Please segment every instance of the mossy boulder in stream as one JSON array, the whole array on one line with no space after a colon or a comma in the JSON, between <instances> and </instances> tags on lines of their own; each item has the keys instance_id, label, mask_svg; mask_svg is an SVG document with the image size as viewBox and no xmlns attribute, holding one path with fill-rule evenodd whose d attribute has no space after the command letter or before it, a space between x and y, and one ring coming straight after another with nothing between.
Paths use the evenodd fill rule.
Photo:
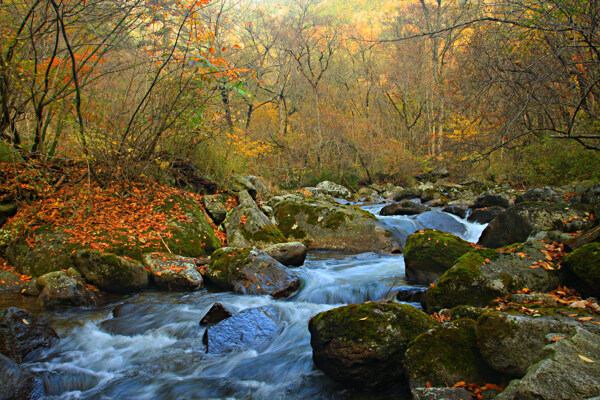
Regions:
<instances>
[{"instance_id":1,"label":"mossy boulder in stream","mask_svg":"<svg viewBox=\"0 0 600 400\"><path fill-rule=\"evenodd\" d=\"M469 319L460 319L451 323L438 326L420 335L409 345L404 362L411 388L424 387L428 384L435 387L451 386L460 381L480 384L491 383L499 379L496 375L485 363L477 347L476 328L476 321Z\"/></svg>"},{"instance_id":2,"label":"mossy boulder in stream","mask_svg":"<svg viewBox=\"0 0 600 400\"><path fill-rule=\"evenodd\" d=\"M71 258L73 263L86 280L104 291L114 293L129 293L143 290L147 288L149 283L148 274L144 266L134 260L129 260L110 253L106 253L90 250L79 250L72 254Z\"/></svg>"},{"instance_id":3,"label":"mossy boulder in stream","mask_svg":"<svg viewBox=\"0 0 600 400\"><path fill-rule=\"evenodd\" d=\"M444 308L450 308L461 305L486 306L491 300L508 295L524 288L544 292L554 289L558 286L559 278L556 270L546 270L537 264L546 260L546 254L543 253L545 242L527 242L514 249L512 253L502 253L489 249L479 249L465 254L457 260L454 266L445 273L434 286L427 290L425 294L425 307L428 312L434 312Z\"/></svg>"},{"instance_id":4,"label":"mossy boulder in stream","mask_svg":"<svg viewBox=\"0 0 600 400\"><path fill-rule=\"evenodd\" d=\"M577 249L563 258L563 265L577 278L581 291L600 299L600 243L595 242L587 244Z\"/></svg>"},{"instance_id":5,"label":"mossy boulder in stream","mask_svg":"<svg viewBox=\"0 0 600 400\"><path fill-rule=\"evenodd\" d=\"M65 307L71 307L92 306L96 305L97 301L93 291L88 289L80 282L76 279L68 276L66 272L60 271L56 271L43 275L37 279L36 284L41 291L37 301L47 309L53 309Z\"/></svg>"},{"instance_id":6,"label":"mossy boulder in stream","mask_svg":"<svg viewBox=\"0 0 600 400\"><path fill-rule=\"evenodd\" d=\"M436 321L421 311L409 305L389 302L370 302L359 305L354 304L319 313L309 321L309 330L311 334L311 342L314 364L327 375L338 381L371 389L400 382L404 374L402 364L408 344L419 335L437 325Z\"/></svg>"},{"instance_id":7,"label":"mossy boulder in stream","mask_svg":"<svg viewBox=\"0 0 600 400\"><path fill-rule=\"evenodd\" d=\"M452 234L428 229L411 234L408 238L404 250L406 270L406 277L408 281L418 284L428 284L436 281L449 269L453 266L457 259L466 253L473 250L472 244Z\"/></svg>"},{"instance_id":8,"label":"mossy boulder in stream","mask_svg":"<svg viewBox=\"0 0 600 400\"><path fill-rule=\"evenodd\" d=\"M207 266L205 277L216 286L242 294L265 295L270 295L275 298L282 298L290 295L300 287L300 280L292 271L265 253L257 249L249 247L245 248L233 248L227 247L216 251L211 257L211 263Z\"/></svg>"},{"instance_id":9,"label":"mossy boulder in stream","mask_svg":"<svg viewBox=\"0 0 600 400\"><path fill-rule=\"evenodd\" d=\"M148 269L152 281L157 288L170 291L193 291L203 289L203 277L196 269L196 264L194 259L171 254L159 253L148 253L143 256L143 263Z\"/></svg>"},{"instance_id":10,"label":"mossy boulder in stream","mask_svg":"<svg viewBox=\"0 0 600 400\"><path fill-rule=\"evenodd\" d=\"M402 247L398 239L381 223L371 214L359 208L351 206L343 206L327 200L306 199L294 195L271 199L279 229L288 239L302 242L312 249L332 250L352 252L366 252L371 251L394 252L400 251Z\"/></svg>"}]
</instances>

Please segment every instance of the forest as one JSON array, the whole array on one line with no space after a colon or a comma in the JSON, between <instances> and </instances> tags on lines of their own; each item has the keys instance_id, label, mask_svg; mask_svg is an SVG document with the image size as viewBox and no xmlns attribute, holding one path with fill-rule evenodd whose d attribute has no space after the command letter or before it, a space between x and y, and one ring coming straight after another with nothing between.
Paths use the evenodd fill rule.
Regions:
<instances>
[{"instance_id":1,"label":"forest","mask_svg":"<svg viewBox=\"0 0 600 400\"><path fill-rule=\"evenodd\" d=\"M595 1L477 0L394 1L328 0L172 0L10 0L0 3L0 156L4 160L67 160L85 163L99 183L116 179L127 182L139 176L160 177L162 171L184 161L194 164L203 174L218 181L237 173L256 174L285 189L314 184L326 179L356 188L358 184L377 182L406 183L411 177L440 165L449 169L460 182L476 179L531 184L564 184L573 180L599 179L600 43L598 35L599 8Z\"/></svg>"}]
</instances>

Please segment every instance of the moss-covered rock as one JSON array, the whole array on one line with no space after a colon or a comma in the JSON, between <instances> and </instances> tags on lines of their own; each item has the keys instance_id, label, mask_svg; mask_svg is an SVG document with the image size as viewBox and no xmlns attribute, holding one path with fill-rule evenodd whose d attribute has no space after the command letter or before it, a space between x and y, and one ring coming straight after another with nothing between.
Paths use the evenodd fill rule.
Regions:
<instances>
[{"instance_id":1,"label":"moss-covered rock","mask_svg":"<svg viewBox=\"0 0 600 400\"><path fill-rule=\"evenodd\" d=\"M12 272L0 270L0 293L20 293L24 282L20 278L19 276Z\"/></svg>"},{"instance_id":2,"label":"moss-covered rock","mask_svg":"<svg viewBox=\"0 0 600 400\"><path fill-rule=\"evenodd\" d=\"M455 307L450 310L450 318L452 321L465 318L475 320L475 321L483 314L490 311L485 308L466 305L461 305L456 307Z\"/></svg>"},{"instance_id":3,"label":"moss-covered rock","mask_svg":"<svg viewBox=\"0 0 600 400\"><path fill-rule=\"evenodd\" d=\"M408 344L420 334L437 325L433 319L421 311L409 305L389 302L370 302L358 305L354 304L323 312L312 318L309 323L309 330L311 334L311 343L315 365L326 374L335 380L372 389L382 385L397 384L404 374L402 364Z\"/></svg>"},{"instance_id":4,"label":"moss-covered rock","mask_svg":"<svg viewBox=\"0 0 600 400\"><path fill-rule=\"evenodd\" d=\"M229 178L229 182L228 186L231 191L236 192L247 191L251 196L254 200L257 196L258 192L256 188L248 178L238 175L234 175Z\"/></svg>"},{"instance_id":5,"label":"moss-covered rock","mask_svg":"<svg viewBox=\"0 0 600 400\"><path fill-rule=\"evenodd\" d=\"M230 196L229 194L225 193L219 193L219 194L203 196L202 202L209 215L213 221L216 225L220 225L224 221L226 217L228 212L226 203Z\"/></svg>"},{"instance_id":6,"label":"moss-covered rock","mask_svg":"<svg viewBox=\"0 0 600 400\"><path fill-rule=\"evenodd\" d=\"M406 278L411 282L419 284L428 284L436 281L449 269L453 266L457 259L466 253L473 250L472 244L452 234L429 229L414 233L408 237L404 251L406 270Z\"/></svg>"},{"instance_id":7,"label":"moss-covered rock","mask_svg":"<svg viewBox=\"0 0 600 400\"><path fill-rule=\"evenodd\" d=\"M216 286L242 294L265 295L270 295L275 298L282 298L288 296L300 287L300 280L292 271L262 251L250 247L244 248L232 248L226 247L215 252L211 257L211 262L207 267L205 277Z\"/></svg>"},{"instance_id":8,"label":"moss-covered rock","mask_svg":"<svg viewBox=\"0 0 600 400\"><path fill-rule=\"evenodd\" d=\"M471 319L460 319L451 323L438 326L420 335L409 345L404 362L411 388L426 387L428 382L431 386L438 387L452 386L459 381L482 384L496 382L499 377L485 364L477 347L476 322Z\"/></svg>"},{"instance_id":9,"label":"moss-covered rock","mask_svg":"<svg viewBox=\"0 0 600 400\"><path fill-rule=\"evenodd\" d=\"M487 306L491 300L508 295L524 288L542 292L548 291L558 287L559 277L556 271L535 267L534 263L546 260L546 254L542 253L544 242L529 242L513 253L500 253L490 249L480 249L465 254L457 260L454 266L445 273L436 284L425 293L425 307L429 313L444 308L450 308L460 305Z\"/></svg>"},{"instance_id":10,"label":"moss-covered rock","mask_svg":"<svg viewBox=\"0 0 600 400\"><path fill-rule=\"evenodd\" d=\"M38 297L38 303L49 309L53 309L65 307L71 307L92 306L98 303L93 291L89 290L80 282L74 278L68 276L66 272L60 271L56 271L41 276L37 279L36 283L41 292Z\"/></svg>"},{"instance_id":11,"label":"moss-covered rock","mask_svg":"<svg viewBox=\"0 0 600 400\"><path fill-rule=\"evenodd\" d=\"M133 260L128 260L111 253L105 253L89 250L79 250L71 255L72 262L87 281L105 291L113 293L129 293L147 289L149 281L147 273L143 265Z\"/></svg>"},{"instance_id":12,"label":"moss-covered rock","mask_svg":"<svg viewBox=\"0 0 600 400\"><path fill-rule=\"evenodd\" d=\"M402 250L401 244L391 231L387 230L372 214L353 206L343 206L326 200L308 199L303 199L293 196L289 196L272 203L279 229L288 239L300 241L312 249L334 250L352 252L380 251L391 252Z\"/></svg>"},{"instance_id":13,"label":"moss-covered rock","mask_svg":"<svg viewBox=\"0 0 600 400\"><path fill-rule=\"evenodd\" d=\"M588 243L567 255L563 259L563 264L578 280L582 290L586 294L592 295L600 299L600 243Z\"/></svg>"},{"instance_id":14,"label":"moss-covered rock","mask_svg":"<svg viewBox=\"0 0 600 400\"><path fill-rule=\"evenodd\" d=\"M517 242L524 242L532 235L538 232L557 230L567 232L572 230L585 229L594 225L590 217L591 207L583 204L570 204L525 202L510 208L493 220L486 228L479 239L478 244L491 248L497 248ZM573 222L580 221L579 225Z\"/></svg>"},{"instance_id":15,"label":"moss-covered rock","mask_svg":"<svg viewBox=\"0 0 600 400\"><path fill-rule=\"evenodd\" d=\"M230 212L224 222L225 228L228 235L228 245L231 247L243 247L254 246L262 248L273 244L287 241L285 237L275 224L259 209L257 205L246 191L242 191L238 194L239 200L239 205Z\"/></svg>"},{"instance_id":16,"label":"moss-covered rock","mask_svg":"<svg viewBox=\"0 0 600 400\"><path fill-rule=\"evenodd\" d=\"M159 253L148 253L143 256L143 263L149 271L151 280L157 288L170 291L193 291L203 289L203 277L196 269L196 264L194 259L171 254Z\"/></svg>"}]
</instances>

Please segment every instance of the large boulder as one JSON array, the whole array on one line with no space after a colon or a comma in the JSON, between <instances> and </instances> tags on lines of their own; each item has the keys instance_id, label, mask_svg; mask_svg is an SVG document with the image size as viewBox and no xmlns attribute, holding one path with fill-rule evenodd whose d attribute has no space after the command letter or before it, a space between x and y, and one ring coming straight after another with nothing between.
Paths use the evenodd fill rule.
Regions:
<instances>
[{"instance_id":1,"label":"large boulder","mask_svg":"<svg viewBox=\"0 0 600 400\"><path fill-rule=\"evenodd\" d=\"M219 194L203 196L202 202L208 214L216 225L220 225L224 221L226 217L228 212L227 205L230 195L223 193L217 193Z\"/></svg>"},{"instance_id":2,"label":"large boulder","mask_svg":"<svg viewBox=\"0 0 600 400\"><path fill-rule=\"evenodd\" d=\"M197 271L194 259L171 254L159 253L148 253L143 256L143 263L149 271L152 280L157 288L170 291L193 291L203 289L203 276Z\"/></svg>"},{"instance_id":3,"label":"large boulder","mask_svg":"<svg viewBox=\"0 0 600 400\"><path fill-rule=\"evenodd\" d=\"M384 216L397 215L415 215L432 210L429 207L409 200L405 200L398 203L393 203L385 206L381 209L380 214Z\"/></svg>"},{"instance_id":4,"label":"large boulder","mask_svg":"<svg viewBox=\"0 0 600 400\"><path fill-rule=\"evenodd\" d=\"M144 267L141 263L123 258L110 253L106 253L90 250L79 250L72 254L72 261L76 268L88 282L107 292L124 294L143 290L147 288L149 284L148 275Z\"/></svg>"},{"instance_id":5,"label":"large boulder","mask_svg":"<svg viewBox=\"0 0 600 400\"><path fill-rule=\"evenodd\" d=\"M568 399L572 400L597 399L600 395L600 336L577 327L576 333L570 338L559 340L545 348L540 356L541 360L529 368L526 375L520 380L513 380L501 394L497 396L495 400L551 400Z\"/></svg>"},{"instance_id":6,"label":"large boulder","mask_svg":"<svg viewBox=\"0 0 600 400\"><path fill-rule=\"evenodd\" d=\"M44 395L44 389L42 383L31 373L25 370L18 364L4 355L0 354L0 376L2 377L0 381L0 400L36 400Z\"/></svg>"},{"instance_id":7,"label":"large boulder","mask_svg":"<svg viewBox=\"0 0 600 400\"><path fill-rule=\"evenodd\" d=\"M288 242L286 243L281 243L273 245L263 249L263 251L284 265L293 267L303 265L309 249L303 244L299 242Z\"/></svg>"},{"instance_id":8,"label":"large boulder","mask_svg":"<svg viewBox=\"0 0 600 400\"><path fill-rule=\"evenodd\" d=\"M510 253L502 253L489 249L476 250L465 254L456 261L455 265L444 274L435 285L425 293L425 307L429 313L444 308L450 308L461 305L486 306L491 300L508 295L524 288L544 292L554 289L558 286L559 280L558 274L549 268L558 268L547 261L543 242L531 242L515 249ZM548 269L542 267L544 264Z\"/></svg>"},{"instance_id":9,"label":"large boulder","mask_svg":"<svg viewBox=\"0 0 600 400\"><path fill-rule=\"evenodd\" d=\"M421 311L409 305L389 302L370 302L363 304L354 304L319 313L309 321L309 330L311 334L311 342L314 364L327 375L338 381L371 389L398 382L404 375L402 364L408 344L419 335L437 324L433 319Z\"/></svg>"},{"instance_id":10,"label":"large boulder","mask_svg":"<svg viewBox=\"0 0 600 400\"><path fill-rule=\"evenodd\" d=\"M549 187L538 187L534 188L531 188L521 195L517 196L515 199L515 204L526 202L540 202L559 203L563 203L567 201L565 194L553 188Z\"/></svg>"},{"instance_id":11,"label":"large boulder","mask_svg":"<svg viewBox=\"0 0 600 400\"><path fill-rule=\"evenodd\" d=\"M544 316L532 317L524 315L495 312L487 312L478 319L477 326L477 337L481 353L487 364L495 370L514 377L523 377L531 365L539 360L540 354L545 346L551 343L552 339L558 336L565 336L573 329L581 325L580 321L558 316ZM592 328L600 332L600 327Z\"/></svg>"},{"instance_id":12,"label":"large boulder","mask_svg":"<svg viewBox=\"0 0 600 400\"><path fill-rule=\"evenodd\" d=\"M466 226L451 216L446 213L435 211L431 211L420 214L414 220L431 229L436 229L444 232L448 232L457 235L464 235L468 232Z\"/></svg>"},{"instance_id":13,"label":"large boulder","mask_svg":"<svg viewBox=\"0 0 600 400\"><path fill-rule=\"evenodd\" d=\"M402 247L399 239L371 214L357 207L349 206L342 206L326 200L308 199L303 199L296 196L280 197L280 198L273 202L275 217L278 222L279 229L291 240L299 240L312 249L332 250L352 252L365 252L372 251L395 252L400 251Z\"/></svg>"},{"instance_id":14,"label":"large boulder","mask_svg":"<svg viewBox=\"0 0 600 400\"><path fill-rule=\"evenodd\" d=\"M248 178L237 175L235 175L230 177L229 182L229 188L236 193L244 191L248 192L253 199L256 199L258 192L256 188Z\"/></svg>"},{"instance_id":15,"label":"large boulder","mask_svg":"<svg viewBox=\"0 0 600 400\"><path fill-rule=\"evenodd\" d=\"M499 215L505 212L505 208L497 206L493 206L491 207L487 207L475 209L471 212L467 218L469 222L476 222L482 224L488 223L490 222Z\"/></svg>"},{"instance_id":16,"label":"large boulder","mask_svg":"<svg viewBox=\"0 0 600 400\"><path fill-rule=\"evenodd\" d=\"M286 242L286 238L278 228L259 208L247 191L242 191L238 193L239 205L230 212L224 221L224 225L228 235L228 246L233 247L246 247L250 246L265 247L275 243Z\"/></svg>"},{"instance_id":17,"label":"large boulder","mask_svg":"<svg viewBox=\"0 0 600 400\"><path fill-rule=\"evenodd\" d=\"M51 346L59 337L52 327L44 320L16 307L9 307L0 317L0 353L20 363L27 355L35 350Z\"/></svg>"},{"instance_id":18,"label":"large boulder","mask_svg":"<svg viewBox=\"0 0 600 400\"><path fill-rule=\"evenodd\" d=\"M268 343L271 338L282 329L277 310L272 306L264 306L262 307L246 309L237 314L223 320L215 325L207 327L203 338L204 342L207 346L207 352L211 354L219 354L229 352L238 349L260 349L261 346Z\"/></svg>"},{"instance_id":19,"label":"large boulder","mask_svg":"<svg viewBox=\"0 0 600 400\"><path fill-rule=\"evenodd\" d=\"M283 298L290 295L300 287L300 279L289 269L265 253L255 248L232 248L226 247L215 252L211 257L211 263L207 266L205 277L217 286L240 294L269 295L275 298Z\"/></svg>"},{"instance_id":20,"label":"large boulder","mask_svg":"<svg viewBox=\"0 0 600 400\"><path fill-rule=\"evenodd\" d=\"M351 197L351 192L345 187L341 185L328 181L324 181L317 184L316 189L320 192L324 194L329 195L335 198L347 199Z\"/></svg>"},{"instance_id":21,"label":"large boulder","mask_svg":"<svg viewBox=\"0 0 600 400\"><path fill-rule=\"evenodd\" d=\"M233 315L231 311L221 303L217 302L213 304L213 305L200 321L200 326L212 325L216 324L226 319L231 317Z\"/></svg>"},{"instance_id":22,"label":"large boulder","mask_svg":"<svg viewBox=\"0 0 600 400\"><path fill-rule=\"evenodd\" d=\"M429 229L420 231L414 233L408 237L404 250L404 254L406 269L406 277L409 282L425 285L437 281L447 270L451 268L459 257L468 252L473 250L472 244L452 234Z\"/></svg>"},{"instance_id":23,"label":"large boulder","mask_svg":"<svg viewBox=\"0 0 600 400\"><path fill-rule=\"evenodd\" d=\"M506 208L510 207L510 199L508 195L504 193L499 193L488 191L481 194L476 198L472 208L481 208L495 206Z\"/></svg>"},{"instance_id":24,"label":"large boulder","mask_svg":"<svg viewBox=\"0 0 600 400\"><path fill-rule=\"evenodd\" d=\"M478 244L491 248L497 248L511 244L525 241L536 232L557 230L567 232L591 227L595 224L590 218L590 209L587 205L575 204L541 203L521 203L509 209L495 218L486 228L479 239Z\"/></svg>"},{"instance_id":25,"label":"large boulder","mask_svg":"<svg viewBox=\"0 0 600 400\"><path fill-rule=\"evenodd\" d=\"M469 319L460 319L451 323L437 326L420 335L410 344L405 356L404 362L411 389L430 385L436 387L452 386L460 381L480 384L491 383L497 380L494 373L485 363L478 349L476 334L476 321Z\"/></svg>"},{"instance_id":26,"label":"large boulder","mask_svg":"<svg viewBox=\"0 0 600 400\"><path fill-rule=\"evenodd\" d=\"M596 242L584 245L563 258L563 265L574 275L577 280L577 285L581 291L600 299L600 243Z\"/></svg>"},{"instance_id":27,"label":"large boulder","mask_svg":"<svg viewBox=\"0 0 600 400\"><path fill-rule=\"evenodd\" d=\"M41 291L38 297L38 302L48 309L54 309L64 307L80 307L93 306L97 304L97 300L95 294L76 279L67 275L65 271L56 271L41 276L36 280L36 284Z\"/></svg>"}]
</instances>

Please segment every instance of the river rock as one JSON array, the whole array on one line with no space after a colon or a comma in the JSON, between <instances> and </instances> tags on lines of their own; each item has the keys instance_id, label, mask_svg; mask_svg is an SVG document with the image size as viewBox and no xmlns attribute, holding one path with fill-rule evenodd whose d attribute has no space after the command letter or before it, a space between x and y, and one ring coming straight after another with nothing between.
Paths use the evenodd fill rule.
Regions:
<instances>
[{"instance_id":1,"label":"river rock","mask_svg":"<svg viewBox=\"0 0 600 400\"><path fill-rule=\"evenodd\" d=\"M194 291L202 289L203 285L203 277L196 269L196 264L193 258L189 258L171 254L159 253L148 253L143 255L143 263L149 270L152 279L157 288L170 291Z\"/></svg>"},{"instance_id":2,"label":"river rock","mask_svg":"<svg viewBox=\"0 0 600 400\"><path fill-rule=\"evenodd\" d=\"M388 302L370 302L359 305L354 304L323 312L309 320L309 330L311 334L311 344L313 351L313 360L316 366L330 377L338 381L371 389L398 382L404 374L402 363L408 344L419 335L437 324L432 318L414 307L403 304Z\"/></svg>"},{"instance_id":3,"label":"river rock","mask_svg":"<svg viewBox=\"0 0 600 400\"><path fill-rule=\"evenodd\" d=\"M216 251L211 257L211 261L207 268L205 276L214 284L224 289L233 291L240 294L261 295L270 295L275 298L283 298L290 295L300 287L300 279L289 269L265 253L255 248L231 248L227 247Z\"/></svg>"},{"instance_id":4,"label":"river rock","mask_svg":"<svg viewBox=\"0 0 600 400\"><path fill-rule=\"evenodd\" d=\"M488 207L480 208L472 210L472 211L468 218L468 222L476 222L482 224L488 223L490 222L499 215L503 213L506 209L502 207L497 206Z\"/></svg>"},{"instance_id":5,"label":"river rock","mask_svg":"<svg viewBox=\"0 0 600 400\"><path fill-rule=\"evenodd\" d=\"M262 307L246 309L235 315L220 322L215 325L207 327L204 337L204 342L207 346L207 352L211 354L220 354L243 348L248 349L259 349L269 341L281 328L277 311L273 306L264 306Z\"/></svg>"},{"instance_id":6,"label":"river rock","mask_svg":"<svg viewBox=\"0 0 600 400\"><path fill-rule=\"evenodd\" d=\"M453 267L446 271L436 284L425 293L425 307L428 312L434 312L444 308L450 308L461 305L486 306L491 300L508 295L524 288L528 288L533 291L546 292L556 288L559 282L559 278L556 270L547 270L541 267L531 268L535 264L546 260L544 242L529 242L515 249L510 253L500 253L490 249L480 249L465 254L458 259Z\"/></svg>"},{"instance_id":7,"label":"river rock","mask_svg":"<svg viewBox=\"0 0 600 400\"><path fill-rule=\"evenodd\" d=\"M0 381L0 400L33 400L38 399L44 395L44 391L42 383L31 373L9 358L0 353L0 376L2 377Z\"/></svg>"},{"instance_id":8,"label":"river rock","mask_svg":"<svg viewBox=\"0 0 600 400\"><path fill-rule=\"evenodd\" d=\"M406 352L404 362L411 389L427 386L429 384L434 387L444 387L448 385L452 386L461 381L482 385L497 381L496 374L485 363L478 349L476 333L476 321L469 319L462 319L446 324L437 326L418 336L409 346Z\"/></svg>"},{"instance_id":9,"label":"river rock","mask_svg":"<svg viewBox=\"0 0 600 400\"><path fill-rule=\"evenodd\" d=\"M497 371L518 378L523 377L531 365L539 360L540 353L546 345L550 344L552 339L557 336L566 336L570 331L581 325L578 320L551 316L531 317L524 315L515 315L497 312L487 312L478 319L477 328L477 337L481 353L488 365ZM594 329L600 332L600 327Z\"/></svg>"},{"instance_id":10,"label":"river rock","mask_svg":"<svg viewBox=\"0 0 600 400\"><path fill-rule=\"evenodd\" d=\"M347 199L351 198L351 192L345 187L341 185L328 181L324 181L317 184L316 189L322 193L331 196L335 198Z\"/></svg>"},{"instance_id":11,"label":"river rock","mask_svg":"<svg viewBox=\"0 0 600 400\"><path fill-rule=\"evenodd\" d=\"M486 228L479 239L478 244L491 248L497 248L515 243L524 242L532 235L541 231L550 231L554 230L569 231L569 225L573 226L573 221L579 220L592 227L594 223L590 219L590 208L584 205L574 204L542 203L521 203L507 210L495 218Z\"/></svg>"},{"instance_id":12,"label":"river rock","mask_svg":"<svg viewBox=\"0 0 600 400\"><path fill-rule=\"evenodd\" d=\"M357 207L339 205L326 200L310 199L302 199L296 196L286 196L272 201L276 219L280 230L291 240L299 240L312 249L330 250L352 252L367 252L372 251L395 252L401 251L401 244L394 234L389 230L371 214Z\"/></svg>"},{"instance_id":13,"label":"river rock","mask_svg":"<svg viewBox=\"0 0 600 400\"><path fill-rule=\"evenodd\" d=\"M281 263L286 266L302 266L305 260L309 249L303 244L299 242L289 242L287 243L281 243L270 246L264 249L263 251Z\"/></svg>"},{"instance_id":14,"label":"river rock","mask_svg":"<svg viewBox=\"0 0 600 400\"><path fill-rule=\"evenodd\" d=\"M286 238L278 228L259 208L247 191L242 191L238 193L239 205L230 212L224 222L224 225L228 235L228 245L231 247L246 247L251 246L264 247L276 243L286 242Z\"/></svg>"},{"instance_id":15,"label":"river rock","mask_svg":"<svg viewBox=\"0 0 600 400\"><path fill-rule=\"evenodd\" d=\"M232 316L233 315L230 310L226 308L222 303L216 302L205 315L201 320L200 323L201 326L212 325L216 324Z\"/></svg>"},{"instance_id":16,"label":"river rock","mask_svg":"<svg viewBox=\"0 0 600 400\"><path fill-rule=\"evenodd\" d=\"M438 388L436 387L426 388L417 388L411 391L413 396L413 400L472 400L473 398L470 392L469 392L463 388L456 388L450 387Z\"/></svg>"},{"instance_id":17,"label":"river rock","mask_svg":"<svg viewBox=\"0 0 600 400\"><path fill-rule=\"evenodd\" d=\"M416 303L422 303L422 298L426 289L425 287L413 286L403 286L399 288L398 287L398 291L396 295L396 300L401 302Z\"/></svg>"},{"instance_id":18,"label":"river rock","mask_svg":"<svg viewBox=\"0 0 600 400\"><path fill-rule=\"evenodd\" d=\"M435 229L457 235L464 235L467 231L466 226L451 216L445 213L437 211L431 211L420 214L414 219L430 229Z\"/></svg>"},{"instance_id":19,"label":"river rock","mask_svg":"<svg viewBox=\"0 0 600 400\"><path fill-rule=\"evenodd\" d=\"M596 242L587 244L567 255L563 259L563 264L572 275L576 278L578 289L586 295L590 295L600 299L600 243Z\"/></svg>"},{"instance_id":20,"label":"river rock","mask_svg":"<svg viewBox=\"0 0 600 400\"><path fill-rule=\"evenodd\" d=\"M140 263L120 257L110 253L106 253L90 250L79 250L72 254L72 259L77 269L85 278L89 282L101 289L108 292L125 294L146 289L149 283L148 276L144 266Z\"/></svg>"},{"instance_id":21,"label":"river rock","mask_svg":"<svg viewBox=\"0 0 600 400\"><path fill-rule=\"evenodd\" d=\"M20 276L12 272L0 270L0 293L20 293L23 286L23 282L20 278Z\"/></svg>"},{"instance_id":22,"label":"river rock","mask_svg":"<svg viewBox=\"0 0 600 400\"><path fill-rule=\"evenodd\" d=\"M44 320L35 316L28 312L14 307L10 307L4 311L0 318L0 352L19 363L30 353L38 349L51 346L59 337L52 327Z\"/></svg>"},{"instance_id":23,"label":"river rock","mask_svg":"<svg viewBox=\"0 0 600 400\"><path fill-rule=\"evenodd\" d=\"M455 215L462 219L466 218L467 212L467 208L466 206L454 205L447 205L442 211L444 212Z\"/></svg>"},{"instance_id":24,"label":"river rock","mask_svg":"<svg viewBox=\"0 0 600 400\"><path fill-rule=\"evenodd\" d=\"M555 400L562 399L579 400L597 398L600 394L600 336L577 327L576 333L572 337L558 341L545 347L540 357L541 360L529 368L526 375L520 380L513 380L501 394L497 396L495 400Z\"/></svg>"},{"instance_id":25,"label":"river rock","mask_svg":"<svg viewBox=\"0 0 600 400\"><path fill-rule=\"evenodd\" d=\"M417 203L407 200L397 203L393 203L385 206L381 209L380 214L384 216L397 215L415 215L423 213L431 210L430 207Z\"/></svg>"},{"instance_id":26,"label":"river rock","mask_svg":"<svg viewBox=\"0 0 600 400\"><path fill-rule=\"evenodd\" d=\"M54 309L64 307L82 307L93 306L97 304L97 300L95 294L76 279L68 276L66 272L60 271L56 271L41 276L37 279L36 283L41 292L38 298L38 302L48 309Z\"/></svg>"},{"instance_id":27,"label":"river rock","mask_svg":"<svg viewBox=\"0 0 600 400\"><path fill-rule=\"evenodd\" d=\"M509 196L503 193L497 193L490 191L486 191L478 196L473 204L472 208L483 208L487 207L496 206L507 208L510 206L510 200Z\"/></svg>"},{"instance_id":28,"label":"river rock","mask_svg":"<svg viewBox=\"0 0 600 400\"><path fill-rule=\"evenodd\" d=\"M403 200L415 199L420 198L421 194L422 194L422 190L414 189L407 189L399 187L392 189L394 190L385 193L384 197L395 202L399 202Z\"/></svg>"},{"instance_id":29,"label":"river rock","mask_svg":"<svg viewBox=\"0 0 600 400\"><path fill-rule=\"evenodd\" d=\"M226 203L230 196L225 193L219 193L219 194L203 196L202 202L207 212L213 221L216 225L220 225L224 221L226 217L228 212Z\"/></svg>"},{"instance_id":30,"label":"river rock","mask_svg":"<svg viewBox=\"0 0 600 400\"><path fill-rule=\"evenodd\" d=\"M473 249L472 245L468 242L452 234L429 229L413 233L407 239L404 252L406 271L406 277L408 281L418 284L426 285L437 281L447 270L451 268L459 257Z\"/></svg>"},{"instance_id":31,"label":"river rock","mask_svg":"<svg viewBox=\"0 0 600 400\"><path fill-rule=\"evenodd\" d=\"M517 196L515 199L515 204L526 202L540 202L559 203L563 203L567 201L565 194L553 188L549 187L538 187L534 188L531 188L521 195Z\"/></svg>"}]
</instances>

